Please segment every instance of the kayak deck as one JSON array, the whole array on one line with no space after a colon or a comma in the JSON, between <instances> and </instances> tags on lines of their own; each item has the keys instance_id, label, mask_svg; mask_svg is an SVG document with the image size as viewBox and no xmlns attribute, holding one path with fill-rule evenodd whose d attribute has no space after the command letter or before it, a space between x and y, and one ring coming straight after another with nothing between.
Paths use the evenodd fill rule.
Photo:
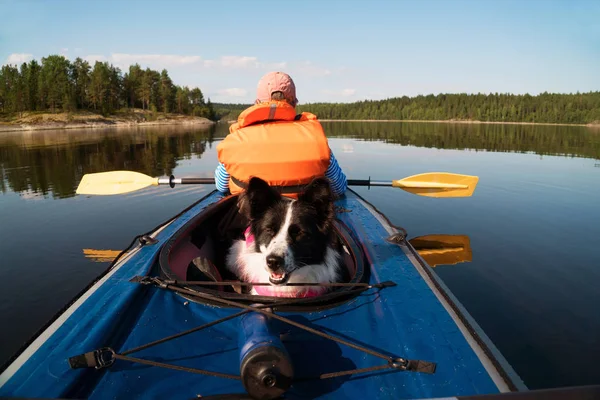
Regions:
<instances>
[{"instance_id":1,"label":"kayak deck","mask_svg":"<svg viewBox=\"0 0 600 400\"><path fill-rule=\"evenodd\" d=\"M398 286L363 293L336 307L317 311L280 313L292 320L385 354L437 363L434 374L393 370L374 371L369 373L293 383L285 398L428 398L495 393L523 389L524 385L458 303L410 249L406 244L399 246L385 241L394 230L384 218L352 191L335 204L348 211L336 214L366 254L371 283L394 281ZM0 376L0 395L31 397L66 397L111 398L143 396L144 398L191 397L246 392L240 380L198 374L118 360L111 366L102 370L69 368L68 358L103 347L109 347L120 353L148 343L217 320L240 310L197 303L170 291L129 282L133 277L157 273L157 260L162 244L206 207L223 197L214 192L153 235L159 242L140 247L130 252L45 330ZM238 319L232 319L206 329L133 353L131 357L239 376ZM284 343L293 361L296 377L314 377L325 373L374 367L386 363L381 359L278 321ZM469 331L479 331L474 337Z\"/></svg>"}]
</instances>

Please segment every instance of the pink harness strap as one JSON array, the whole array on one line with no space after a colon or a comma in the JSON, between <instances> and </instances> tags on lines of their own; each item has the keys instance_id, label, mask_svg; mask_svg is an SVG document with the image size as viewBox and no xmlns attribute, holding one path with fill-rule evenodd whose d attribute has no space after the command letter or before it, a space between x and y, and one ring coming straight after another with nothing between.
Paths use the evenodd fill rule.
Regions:
<instances>
[{"instance_id":1,"label":"pink harness strap","mask_svg":"<svg viewBox=\"0 0 600 400\"><path fill-rule=\"evenodd\" d=\"M246 246L249 247L254 243L255 239L254 235L251 233L251 229L249 225L244 232L245 239L246 243Z\"/></svg>"},{"instance_id":2,"label":"pink harness strap","mask_svg":"<svg viewBox=\"0 0 600 400\"><path fill-rule=\"evenodd\" d=\"M326 288L320 289L310 289L303 292L276 292L272 286L254 286L255 291L262 296L280 297L303 298L315 297L323 294L326 290Z\"/></svg>"}]
</instances>

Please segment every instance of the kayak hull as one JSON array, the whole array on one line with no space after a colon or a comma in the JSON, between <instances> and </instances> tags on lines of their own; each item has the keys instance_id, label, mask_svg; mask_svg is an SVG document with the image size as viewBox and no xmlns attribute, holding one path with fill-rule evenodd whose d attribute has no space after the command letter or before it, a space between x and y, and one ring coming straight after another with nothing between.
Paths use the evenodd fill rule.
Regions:
<instances>
[{"instance_id":1,"label":"kayak hull","mask_svg":"<svg viewBox=\"0 0 600 400\"><path fill-rule=\"evenodd\" d=\"M393 244L385 240L395 231L386 218L353 191L348 191L347 195L336 202L340 223L364 255L370 284L393 280L396 286L379 290L367 291L340 304L310 311L286 311L279 314L304 325L383 353L405 358L436 362L437 368L433 374L388 369L361 374L295 382L286 394L286 398L429 398L474 395L526 390L524 384L469 315L408 243ZM129 281L136 276L159 275L160 248L197 216L227 199L217 192L213 192L146 237L153 238L140 241L80 296L9 363L0 375L0 396L29 397L142 398L186 398L246 392L241 380L206 375L118 360L111 367L100 369L70 369L68 358L107 346L119 353L216 320L240 311L235 308L191 301L174 292ZM190 368L212 371L235 376L240 374L239 317L211 327L134 353L132 357ZM367 368L385 364L384 360L276 320L275 326L294 365L294 376L311 377L333 372Z\"/></svg>"}]
</instances>

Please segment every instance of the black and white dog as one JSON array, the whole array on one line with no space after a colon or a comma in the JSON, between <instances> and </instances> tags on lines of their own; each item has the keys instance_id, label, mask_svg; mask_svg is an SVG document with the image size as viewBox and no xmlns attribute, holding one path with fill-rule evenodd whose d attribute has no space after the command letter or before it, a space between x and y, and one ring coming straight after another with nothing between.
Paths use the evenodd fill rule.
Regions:
<instances>
[{"instance_id":1,"label":"black and white dog","mask_svg":"<svg viewBox=\"0 0 600 400\"><path fill-rule=\"evenodd\" d=\"M284 283L323 283L338 282L342 278L341 263L341 245L334 232L333 223L335 216L333 195L328 180L324 178L318 178L312 181L298 197L297 200L282 196L266 182L259 178L252 178L246 191L239 196L238 205L240 212L247 217L250 222L245 234L245 240L235 240L226 257L227 268L243 282L271 282L269 286L253 286L250 293L269 296L284 297L308 297L318 295L325 292L327 288L315 286L285 286Z\"/></svg>"}]
</instances>

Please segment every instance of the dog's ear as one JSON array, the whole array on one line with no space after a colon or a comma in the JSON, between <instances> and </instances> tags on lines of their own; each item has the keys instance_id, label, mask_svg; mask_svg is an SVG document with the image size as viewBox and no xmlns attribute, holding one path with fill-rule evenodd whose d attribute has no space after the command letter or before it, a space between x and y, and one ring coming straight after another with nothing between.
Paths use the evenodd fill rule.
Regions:
<instances>
[{"instance_id":1,"label":"dog's ear","mask_svg":"<svg viewBox=\"0 0 600 400\"><path fill-rule=\"evenodd\" d=\"M331 222L335 215L334 208L334 197L328 178L317 178L312 181L298 197L298 201L303 203L313 208L316 212L319 226L322 231L326 230Z\"/></svg>"},{"instance_id":2,"label":"dog's ear","mask_svg":"<svg viewBox=\"0 0 600 400\"><path fill-rule=\"evenodd\" d=\"M250 220L255 220L261 216L268 208L274 205L277 201L281 199L281 195L277 191L270 187L268 183L257 177L252 177L249 182L248 187L239 197L238 202L238 207L241 214L245 216Z\"/></svg>"}]
</instances>

